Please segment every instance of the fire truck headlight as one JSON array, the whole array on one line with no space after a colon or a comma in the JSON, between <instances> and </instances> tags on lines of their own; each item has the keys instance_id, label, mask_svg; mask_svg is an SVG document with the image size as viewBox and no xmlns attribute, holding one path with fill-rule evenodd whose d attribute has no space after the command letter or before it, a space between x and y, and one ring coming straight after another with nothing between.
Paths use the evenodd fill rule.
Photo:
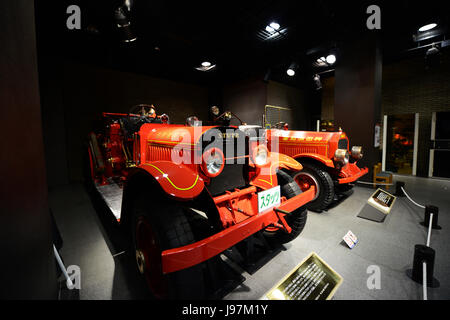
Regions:
<instances>
[{"instance_id":1,"label":"fire truck headlight","mask_svg":"<svg viewBox=\"0 0 450 320\"><path fill-rule=\"evenodd\" d=\"M255 150L253 158L254 163L258 166L263 166L268 163L269 153L267 147L264 146L264 145L260 145L256 147Z\"/></svg>"},{"instance_id":2,"label":"fire truck headlight","mask_svg":"<svg viewBox=\"0 0 450 320\"><path fill-rule=\"evenodd\" d=\"M349 154L348 150L344 149L338 149L335 151L334 160L334 161L338 163L343 166L346 165L349 161Z\"/></svg>"},{"instance_id":3,"label":"fire truck headlight","mask_svg":"<svg viewBox=\"0 0 450 320\"><path fill-rule=\"evenodd\" d=\"M361 159L363 157L363 153L362 146L353 146L351 150L351 154L352 158L356 159L357 160Z\"/></svg>"},{"instance_id":4,"label":"fire truck headlight","mask_svg":"<svg viewBox=\"0 0 450 320\"><path fill-rule=\"evenodd\" d=\"M205 174L210 177L215 177L219 175L222 171L224 167L224 157L223 153L220 149L216 148L212 148L204 152L203 157L202 165L202 169Z\"/></svg>"}]
</instances>

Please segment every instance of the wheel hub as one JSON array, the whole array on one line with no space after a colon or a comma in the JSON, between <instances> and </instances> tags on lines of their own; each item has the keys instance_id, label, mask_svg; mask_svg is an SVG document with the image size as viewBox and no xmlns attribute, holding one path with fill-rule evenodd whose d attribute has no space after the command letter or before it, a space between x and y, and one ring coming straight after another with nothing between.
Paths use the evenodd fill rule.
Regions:
<instances>
[{"instance_id":1,"label":"wheel hub","mask_svg":"<svg viewBox=\"0 0 450 320\"><path fill-rule=\"evenodd\" d=\"M142 274L144 274L145 270L145 265L146 265L145 261L145 257L143 252L141 250L137 249L136 252L136 260L139 271Z\"/></svg>"},{"instance_id":2,"label":"wheel hub","mask_svg":"<svg viewBox=\"0 0 450 320\"><path fill-rule=\"evenodd\" d=\"M307 172L299 172L294 178L294 179L298 184L300 187L302 191L304 191L308 190L311 186L315 186L316 191L315 195L312 201L316 200L319 196L320 190L319 184L316 178L311 174Z\"/></svg>"}]
</instances>

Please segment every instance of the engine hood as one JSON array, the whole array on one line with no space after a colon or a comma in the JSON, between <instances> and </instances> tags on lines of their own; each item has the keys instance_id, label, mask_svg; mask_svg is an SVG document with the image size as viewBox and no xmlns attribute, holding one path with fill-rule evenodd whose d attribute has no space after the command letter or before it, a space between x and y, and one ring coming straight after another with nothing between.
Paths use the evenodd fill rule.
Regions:
<instances>
[{"instance_id":1,"label":"engine hood","mask_svg":"<svg viewBox=\"0 0 450 320\"><path fill-rule=\"evenodd\" d=\"M270 141L278 137L280 139L279 143L293 142L297 143L302 142L320 143L333 142L337 143L340 139L347 139L347 135L343 132L326 132L304 131L285 130L277 129L271 129L267 131L267 136Z\"/></svg>"},{"instance_id":2,"label":"engine hood","mask_svg":"<svg viewBox=\"0 0 450 320\"><path fill-rule=\"evenodd\" d=\"M163 124L143 124L140 130L141 141L143 139L156 144L170 145L185 144L194 146L200 141L202 136L205 132L209 130L218 127L216 126L206 126L192 127L183 125Z\"/></svg>"}]
</instances>

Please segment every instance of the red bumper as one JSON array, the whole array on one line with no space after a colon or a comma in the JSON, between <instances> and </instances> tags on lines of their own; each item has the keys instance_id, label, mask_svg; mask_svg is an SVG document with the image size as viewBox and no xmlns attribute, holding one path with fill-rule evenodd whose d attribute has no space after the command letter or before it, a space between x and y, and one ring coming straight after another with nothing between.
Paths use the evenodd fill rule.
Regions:
<instances>
[{"instance_id":1,"label":"red bumper","mask_svg":"<svg viewBox=\"0 0 450 320\"><path fill-rule=\"evenodd\" d=\"M193 266L209 259L215 256L260 230L270 225L277 224L279 220L275 208L253 216L216 234L195 243L181 247L162 251L162 271L165 274L177 271ZM292 198L281 203L277 208L289 212L291 212L304 205L313 199L315 195L315 188L311 187L310 189Z\"/></svg>"},{"instance_id":2,"label":"red bumper","mask_svg":"<svg viewBox=\"0 0 450 320\"><path fill-rule=\"evenodd\" d=\"M357 163L350 163L342 169L340 173L344 175L345 176L337 180L339 184L344 184L353 182L357 180L361 177L368 173L368 168L360 168L355 164Z\"/></svg>"}]
</instances>

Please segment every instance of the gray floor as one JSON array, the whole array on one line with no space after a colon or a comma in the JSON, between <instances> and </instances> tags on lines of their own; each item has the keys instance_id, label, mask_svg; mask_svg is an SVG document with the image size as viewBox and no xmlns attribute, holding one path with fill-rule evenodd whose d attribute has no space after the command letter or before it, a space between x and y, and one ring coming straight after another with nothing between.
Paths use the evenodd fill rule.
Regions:
<instances>
[{"instance_id":1,"label":"gray floor","mask_svg":"<svg viewBox=\"0 0 450 320\"><path fill-rule=\"evenodd\" d=\"M297 239L285 246L286 250L282 251L252 275L242 271L246 281L225 297L225 299L259 299L274 285L307 256L313 250L345 279L334 297L335 300L362 299L422 299L422 286L409 279L404 272L412 267L414 244L426 244L427 229L419 224L423 219L423 210L415 206L404 197L397 200L391 212L383 223L378 223L356 217L374 190L356 186L353 194L328 211L319 214L310 211L304 231ZM64 246L61 252L66 265L80 265L82 282L79 299L136 299L149 298L147 290L124 261L123 248L117 238L117 228L108 220L97 214L99 208L95 208L82 185L74 184L50 191L50 204L64 241ZM406 190L415 201L421 204L431 204L439 207L439 224L443 229L432 233L431 246L436 252L434 275L440 282L440 288L428 289L428 299L450 299L450 211L450 181L402 176L394 177L406 183ZM367 286L368 273L367 268L372 265L379 266L381 271L381 289L369 290ZM349 229L359 237L359 242L353 250L345 247L341 242L343 236Z\"/></svg>"}]
</instances>

